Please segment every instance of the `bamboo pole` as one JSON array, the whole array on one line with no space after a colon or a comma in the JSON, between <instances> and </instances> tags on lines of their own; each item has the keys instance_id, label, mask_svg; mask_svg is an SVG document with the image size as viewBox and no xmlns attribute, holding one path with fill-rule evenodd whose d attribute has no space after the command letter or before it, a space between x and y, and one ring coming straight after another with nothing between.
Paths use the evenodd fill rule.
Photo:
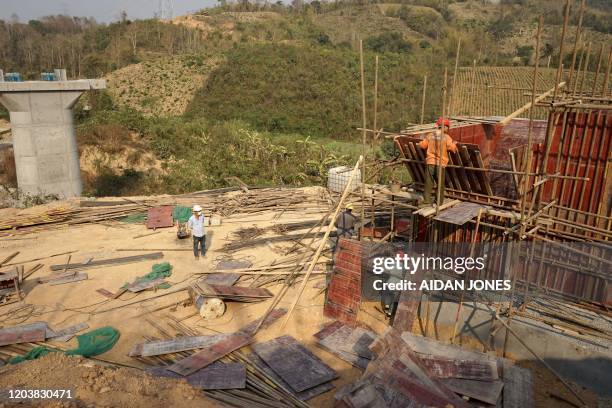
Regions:
<instances>
[{"instance_id":1,"label":"bamboo pole","mask_svg":"<svg viewBox=\"0 0 612 408\"><path fill-rule=\"evenodd\" d=\"M476 59L474 59L473 62L471 82L471 86L469 98L470 104L469 102L470 116L474 116L475 115L473 107L476 99L474 94L475 90L476 72Z\"/></svg>"},{"instance_id":2,"label":"bamboo pole","mask_svg":"<svg viewBox=\"0 0 612 408\"><path fill-rule=\"evenodd\" d=\"M602 97L606 98L607 94L607 90L610 73L611 68L612 64L612 46L609 51L607 66L606 75L605 73L604 81L602 85Z\"/></svg>"},{"instance_id":3,"label":"bamboo pole","mask_svg":"<svg viewBox=\"0 0 612 408\"><path fill-rule=\"evenodd\" d=\"M421 113L420 120L420 124L424 124L424 115L426 98L427 80L427 75L424 75L424 78L422 96Z\"/></svg>"},{"instance_id":4,"label":"bamboo pole","mask_svg":"<svg viewBox=\"0 0 612 408\"><path fill-rule=\"evenodd\" d=\"M500 125L507 125L513 119L517 117L533 107L536 104L542 101L555 92L555 89L564 87L566 84L566 82L562 82L557 85L544 93L541 94L534 98L536 94L534 90L535 86L532 87L532 101L527 103L500 121ZM535 54L539 55L539 51Z\"/></svg>"},{"instance_id":5,"label":"bamboo pole","mask_svg":"<svg viewBox=\"0 0 612 408\"><path fill-rule=\"evenodd\" d=\"M453 76L453 80L449 98L448 115L449 117L452 116L454 108L454 98L456 97L455 92L456 83L458 67L460 53L461 43L461 38L459 38L458 41L455 62Z\"/></svg>"},{"instance_id":6,"label":"bamboo pole","mask_svg":"<svg viewBox=\"0 0 612 408\"><path fill-rule=\"evenodd\" d=\"M555 89L553 98L553 102L556 101L558 92L558 84L560 83L563 69L563 58L565 38L569 17L570 8L570 0L566 0L565 6L565 10L563 26L561 35L559 53L559 61L558 66L555 83ZM536 52L540 51L536 48ZM537 66L538 61L536 61Z\"/></svg>"},{"instance_id":7,"label":"bamboo pole","mask_svg":"<svg viewBox=\"0 0 612 408\"><path fill-rule=\"evenodd\" d=\"M375 57L375 70L374 93L374 114L373 125L374 129L378 129L377 124L378 93L378 79L379 61L379 57L377 54ZM372 242L374 239L375 217L374 209L375 205L374 199L371 200L372 208L371 223L372 233L370 239ZM371 150L373 155L372 160L375 161L374 145L375 141L378 135L371 138ZM362 181L362 185L364 189L366 180L365 177L365 172ZM362 209L365 204L366 203L362 202ZM364 220L363 216L361 220Z\"/></svg>"},{"instance_id":8,"label":"bamboo pole","mask_svg":"<svg viewBox=\"0 0 612 408\"><path fill-rule=\"evenodd\" d=\"M578 92L578 96L581 96L583 91L584 82L586 77L586 73L589 69L589 65L591 50L592 43L590 42L589 41L587 48L585 60L585 64L584 64Z\"/></svg>"},{"instance_id":9,"label":"bamboo pole","mask_svg":"<svg viewBox=\"0 0 612 408\"><path fill-rule=\"evenodd\" d=\"M604 44L603 42L600 46L600 50L599 52L597 66L595 75L593 81L591 96L595 96L597 82L601 68L603 54L604 48Z\"/></svg>"},{"instance_id":10,"label":"bamboo pole","mask_svg":"<svg viewBox=\"0 0 612 408\"><path fill-rule=\"evenodd\" d=\"M351 185L357 171L364 158L362 157L357 161L345 188L332 217L328 225L324 236L319 246L312 259L302 283L294 300L288 311L282 326L284 328L289 320L292 312L299 301L302 294L306 286L310 276L314 268L332 230L334 226L336 219L343 204L351 189Z\"/></svg>"},{"instance_id":11,"label":"bamboo pole","mask_svg":"<svg viewBox=\"0 0 612 408\"><path fill-rule=\"evenodd\" d=\"M584 39L581 34L581 51L578 66L576 71L576 75L574 81L572 85L572 90L571 92L573 97L576 93L578 88L579 77L583 62L585 53L585 49L584 45L585 45Z\"/></svg>"},{"instance_id":12,"label":"bamboo pole","mask_svg":"<svg viewBox=\"0 0 612 408\"><path fill-rule=\"evenodd\" d=\"M572 55L572 60L570 68L569 76L567 82L569 85L572 80L575 67L577 52L578 45L580 38L582 30L582 25L584 12L586 7L586 0L581 0L581 4L580 8L578 25L576 30Z\"/></svg>"},{"instance_id":13,"label":"bamboo pole","mask_svg":"<svg viewBox=\"0 0 612 408\"><path fill-rule=\"evenodd\" d=\"M365 220L365 185L366 175L365 171L366 159L366 144L367 142L366 137L367 133L364 129L367 127L366 120L366 108L365 85L364 63L363 48L363 40L360 40L359 44L360 54L360 65L361 87L362 111L362 123L363 127L362 134L362 160L360 160L362 165L361 172L361 191L362 195L361 208L361 219L363 223ZM359 239L361 240L362 236L360 228Z\"/></svg>"},{"instance_id":14,"label":"bamboo pole","mask_svg":"<svg viewBox=\"0 0 612 408\"><path fill-rule=\"evenodd\" d=\"M441 193L442 189L442 185L445 181L442 180L442 168L443 170L442 161L442 147L445 142L446 129L444 124L446 117L446 99L447 89L448 71L445 66L444 75L444 79L442 93L442 114L441 118L442 124L441 134L438 141L438 162L437 185L436 198L437 196L436 205L436 216L439 212L440 206L444 200L444 198Z\"/></svg>"},{"instance_id":15,"label":"bamboo pole","mask_svg":"<svg viewBox=\"0 0 612 408\"><path fill-rule=\"evenodd\" d=\"M530 110L529 115L528 138L528 144L523 156L523 163L526 163L525 173L531 172L533 136L533 118L534 114L533 110ZM543 24L543 17L540 15L536 36L536 57L533 74L532 83L532 105L534 105L536 97L535 97L539 64L538 58L539 56L539 45L541 36L541 32ZM521 199L521 222L524 222L525 212L527 186L530 178L529 176L524 176L522 180L523 186L522 191L523 191ZM521 229L521 235L524 235L524 225ZM555 90L558 88L555 84Z\"/></svg>"}]
</instances>

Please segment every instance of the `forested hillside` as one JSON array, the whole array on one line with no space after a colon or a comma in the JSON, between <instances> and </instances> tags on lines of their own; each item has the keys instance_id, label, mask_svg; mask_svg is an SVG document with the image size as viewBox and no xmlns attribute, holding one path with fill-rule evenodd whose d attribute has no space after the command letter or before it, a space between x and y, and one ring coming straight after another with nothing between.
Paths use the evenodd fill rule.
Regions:
<instances>
[{"instance_id":1,"label":"forested hillside","mask_svg":"<svg viewBox=\"0 0 612 408\"><path fill-rule=\"evenodd\" d=\"M21 72L26 79L39 79L40 73L60 67L66 68L70 78L107 77L109 89L84 99L77 109L81 149L97 149L105 153L92 162L81 164L88 169L88 191L93 194L178 191L226 185L225 176L238 174L248 183L276 183L305 184L322 182L327 166L351 161L360 149L353 147L361 120L359 60L359 39L364 41L368 126L373 122L374 58L379 56L378 127L396 130L420 120L421 96L424 76L429 77L425 121L439 116L443 70L449 68L451 84L457 42L461 40L460 66L523 66L534 64L533 36L537 14L544 14L546 23L541 51L542 63L556 68L564 2L553 0L503 0L494 3L484 0L418 0L390 3L345 0L330 2L294 0L291 4L241 1L236 3L219 2L219 6L168 21L156 19L132 21L126 16L111 24L100 24L91 19L67 16L52 16L30 21L0 21L0 69ZM589 0L583 23L585 41L592 41L590 64L594 70L599 44L612 44L612 5L606 0ZM116 148L109 147L108 140L117 140L156 157L149 172L136 153L124 153L119 167ZM278 152L273 158L243 149L242 141L246 135L263 148ZM205 146L223 146L226 151L244 156L222 156ZM255 162L235 167L226 164L247 156ZM572 1L571 24L576 25L579 1ZM304 162L296 166L281 167L298 157ZM184 146L203 146L199 156ZM573 41L575 28L571 26L567 36ZM283 177L273 175L282 168Z\"/></svg>"}]
</instances>

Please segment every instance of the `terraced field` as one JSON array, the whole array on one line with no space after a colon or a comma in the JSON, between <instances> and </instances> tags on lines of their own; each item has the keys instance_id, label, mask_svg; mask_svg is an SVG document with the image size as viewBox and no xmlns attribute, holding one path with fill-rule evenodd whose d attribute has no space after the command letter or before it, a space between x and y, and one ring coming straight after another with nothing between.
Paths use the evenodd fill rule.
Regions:
<instances>
[{"instance_id":1,"label":"terraced field","mask_svg":"<svg viewBox=\"0 0 612 408\"><path fill-rule=\"evenodd\" d=\"M451 109L453 115L486 116L506 116L530 101L533 71L533 67L476 67L476 69L465 67L458 70L456 85L452 97ZM538 93L545 92L553 87L556 74L556 69L541 68L538 73L537 88ZM588 72L583 79L578 79L577 86L580 90L581 82L585 92L590 92L593 85L594 73ZM547 115L547 109L539 107L534 111L536 119L545 119ZM600 91L604 75L600 73L597 83L597 90ZM567 70L562 77L567 78L568 74ZM569 84L569 89L573 89L573 84Z\"/></svg>"}]
</instances>

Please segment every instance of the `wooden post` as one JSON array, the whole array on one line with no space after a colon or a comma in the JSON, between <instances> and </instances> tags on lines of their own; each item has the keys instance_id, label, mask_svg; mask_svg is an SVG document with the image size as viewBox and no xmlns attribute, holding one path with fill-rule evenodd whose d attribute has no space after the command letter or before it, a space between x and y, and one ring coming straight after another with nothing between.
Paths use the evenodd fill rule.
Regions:
<instances>
[{"instance_id":1,"label":"wooden post","mask_svg":"<svg viewBox=\"0 0 612 408\"><path fill-rule=\"evenodd\" d=\"M582 66L583 61L585 52L584 44L584 37L583 39L581 35L581 42L583 43L581 47L581 52L574 82L572 85L572 96L574 96L575 95L578 88L579 77Z\"/></svg>"},{"instance_id":2,"label":"wooden post","mask_svg":"<svg viewBox=\"0 0 612 408\"><path fill-rule=\"evenodd\" d=\"M374 93L374 109L373 128L375 132L379 131L378 130L377 119L377 113L378 77L379 61L379 57L377 54L375 57L375 70ZM375 218L375 205L374 198L372 198L371 209L372 212L371 217L371 223L372 233L370 239L372 241L374 240ZM375 154L374 145L378 136L378 133L374 133L374 134L371 140L372 162L375 163ZM365 185L365 177L362 181L362 185Z\"/></svg>"},{"instance_id":3,"label":"wooden post","mask_svg":"<svg viewBox=\"0 0 612 408\"><path fill-rule=\"evenodd\" d=\"M366 175L365 171L366 159L366 145L367 141L366 126L367 128L366 119L366 107L365 84L364 66L363 45L363 40L359 40L360 60L361 89L362 109L362 155L363 159L361 161L362 166L361 171L361 218L362 226L359 233L359 239L362 239L363 224L365 223L365 185Z\"/></svg>"},{"instance_id":4,"label":"wooden post","mask_svg":"<svg viewBox=\"0 0 612 408\"><path fill-rule=\"evenodd\" d=\"M423 124L424 122L424 116L426 97L427 79L427 75L424 75L424 79L422 97L421 115L420 118L420 124Z\"/></svg>"},{"instance_id":5,"label":"wooden post","mask_svg":"<svg viewBox=\"0 0 612 408\"><path fill-rule=\"evenodd\" d=\"M596 88L596 86L600 71L601 67L604 48L604 44L602 43L600 47L600 53L599 51L597 66L595 75L593 81L591 96L595 96Z\"/></svg>"},{"instance_id":6,"label":"wooden post","mask_svg":"<svg viewBox=\"0 0 612 408\"><path fill-rule=\"evenodd\" d=\"M528 141L527 148L523 156L523 163L526 163L525 173L527 173L522 180L523 184L521 202L521 222L524 222L526 201L528 188L527 188L530 176L527 174L531 172L533 136L533 121L534 111L532 108L529 112ZM539 47L543 22L543 17L540 15L536 36L536 57L534 67L532 82L532 106L536 105L535 104L539 63ZM526 226L522 225L519 237L524 234ZM555 84L555 93L557 89L557 84Z\"/></svg>"},{"instance_id":7,"label":"wooden post","mask_svg":"<svg viewBox=\"0 0 612 408\"><path fill-rule=\"evenodd\" d=\"M591 50L592 43L590 42L589 41L587 48L585 62L583 69L578 92L578 96L582 96L584 82L585 80L586 74L589 69L589 65Z\"/></svg>"},{"instance_id":8,"label":"wooden post","mask_svg":"<svg viewBox=\"0 0 612 408\"><path fill-rule=\"evenodd\" d=\"M284 328L286 325L306 286L309 278L313 270L316 265L321 253L327 242L327 240L334 226L336 220L345 200L352 188L352 182L358 170L364 159L363 156L359 158L352 171L348 181L332 217L328 225L325 233L321 241L317 250L313 256L307 271L301 283L301 285L295 298L291 306L288 310L287 314L282 326Z\"/></svg>"},{"instance_id":9,"label":"wooden post","mask_svg":"<svg viewBox=\"0 0 612 408\"><path fill-rule=\"evenodd\" d=\"M606 74L604 78L604 81L602 85L602 97L606 97L607 95L607 90L610 73L610 71L612 63L612 46L609 51Z\"/></svg>"},{"instance_id":10,"label":"wooden post","mask_svg":"<svg viewBox=\"0 0 612 408\"><path fill-rule=\"evenodd\" d=\"M565 37L569 18L570 6L570 0L566 0L565 6L565 10L563 26L561 35L559 53L559 61L558 66L555 83L555 89L553 98L553 102L557 100L558 89L557 87L561 79L562 72L563 68L563 57ZM536 60L536 65L538 63Z\"/></svg>"},{"instance_id":11,"label":"wooden post","mask_svg":"<svg viewBox=\"0 0 612 408\"><path fill-rule=\"evenodd\" d=\"M375 57L375 71L374 92L374 101L373 122L373 129L374 131L378 131L377 122L377 109L378 81L378 75L379 61L379 57L377 54Z\"/></svg>"},{"instance_id":12,"label":"wooden post","mask_svg":"<svg viewBox=\"0 0 612 408\"><path fill-rule=\"evenodd\" d=\"M436 208L436 216L439 212L440 205L443 203L444 198L441 193L442 189L442 155L442 147L445 142L445 129L444 122L446 118L446 100L448 72L446 67L444 71L444 76L442 102L442 113L441 117L442 123L441 136L438 142L438 171L437 175Z\"/></svg>"},{"instance_id":13,"label":"wooden post","mask_svg":"<svg viewBox=\"0 0 612 408\"><path fill-rule=\"evenodd\" d=\"M577 49L579 41L581 34L583 18L584 13L586 6L586 0L582 0L581 3L579 17L578 25L576 29L574 44L572 55L572 60L570 68L569 76L567 82L569 85L573 77L577 53Z\"/></svg>"},{"instance_id":14,"label":"wooden post","mask_svg":"<svg viewBox=\"0 0 612 408\"><path fill-rule=\"evenodd\" d=\"M455 94L456 80L460 53L461 41L460 37L458 41L455 62L453 76L453 80L449 98L448 115L449 117L452 116L454 109L454 102Z\"/></svg>"},{"instance_id":15,"label":"wooden post","mask_svg":"<svg viewBox=\"0 0 612 408\"><path fill-rule=\"evenodd\" d=\"M473 63L472 71L471 84L471 88L469 98L468 100L470 101L469 106L470 112L470 116L474 116L474 104L476 99L474 94L475 90L476 70L476 61L474 58Z\"/></svg>"}]
</instances>

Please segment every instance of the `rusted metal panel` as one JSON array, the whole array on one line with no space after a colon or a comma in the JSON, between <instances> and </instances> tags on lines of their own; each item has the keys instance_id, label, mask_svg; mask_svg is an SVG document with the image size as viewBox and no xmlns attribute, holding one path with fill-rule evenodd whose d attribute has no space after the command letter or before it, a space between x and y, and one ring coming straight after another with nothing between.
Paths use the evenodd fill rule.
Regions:
<instances>
[{"instance_id":1,"label":"rusted metal panel","mask_svg":"<svg viewBox=\"0 0 612 408\"><path fill-rule=\"evenodd\" d=\"M462 225L469 221L478 215L481 210L485 208L484 206L476 203L466 202L462 202L447 209L441 211L434 219L435 220L450 223L457 225Z\"/></svg>"},{"instance_id":2,"label":"rusted metal panel","mask_svg":"<svg viewBox=\"0 0 612 408\"><path fill-rule=\"evenodd\" d=\"M418 355L424 366L434 375L439 378L455 378L486 381L492 381L498 379L497 366L494 362L486 361L463 360L443 358L425 355Z\"/></svg>"},{"instance_id":3,"label":"rusted metal panel","mask_svg":"<svg viewBox=\"0 0 612 408\"><path fill-rule=\"evenodd\" d=\"M84 273L74 273L74 274L70 276L66 276L55 279L48 281L49 285L59 285L63 284L76 282L89 279L88 278L88 274Z\"/></svg>"},{"instance_id":4,"label":"rusted metal panel","mask_svg":"<svg viewBox=\"0 0 612 408\"><path fill-rule=\"evenodd\" d=\"M503 368L503 378L504 382L503 399L503 408L531 408L535 407L534 398L533 382L532 373L530 370L509 364L505 362Z\"/></svg>"},{"instance_id":5,"label":"rusted metal panel","mask_svg":"<svg viewBox=\"0 0 612 408\"><path fill-rule=\"evenodd\" d=\"M56 331L52 331L52 333L47 333L47 340L51 340L60 342L64 342L68 341L74 337L77 333L90 327L87 323L82 322L72 326L67 327L63 329Z\"/></svg>"},{"instance_id":6,"label":"rusted metal panel","mask_svg":"<svg viewBox=\"0 0 612 408\"><path fill-rule=\"evenodd\" d=\"M163 258L163 252L155 252L151 253L124 257L107 259L95 260L83 263L73 263L67 264L51 265L50 268L53 271L60 271L66 269L75 269L92 268L110 265L124 264L149 260L154 260Z\"/></svg>"},{"instance_id":7,"label":"rusted metal panel","mask_svg":"<svg viewBox=\"0 0 612 408\"><path fill-rule=\"evenodd\" d=\"M271 297L272 293L268 290L264 288L255 288L235 286L212 284L201 285L210 287L213 290L208 294L220 296L239 297L259 297L264 298Z\"/></svg>"},{"instance_id":8,"label":"rusted metal panel","mask_svg":"<svg viewBox=\"0 0 612 408\"><path fill-rule=\"evenodd\" d=\"M239 332L231 335L226 339L224 339L190 356L176 362L168 367L169 370L181 375L186 376L191 374L213 363L226 355L251 343L253 340L251 336L244 333Z\"/></svg>"},{"instance_id":9,"label":"rusted metal panel","mask_svg":"<svg viewBox=\"0 0 612 408\"><path fill-rule=\"evenodd\" d=\"M457 143L458 153L448 152L449 164L453 166L446 167L447 175L445 178L445 186L450 189L460 190L485 195L491 195L492 192L486 172L472 169L484 169L485 164L483 160L478 145L467 143ZM401 135L395 137L395 143L404 159L406 159L405 165L410 174L413 181L418 184L425 184L425 177L429 177L425 165L425 151L418 146L421 139L410 136Z\"/></svg>"},{"instance_id":10,"label":"rusted metal panel","mask_svg":"<svg viewBox=\"0 0 612 408\"><path fill-rule=\"evenodd\" d=\"M246 387L246 367L240 363L226 363L216 362L207 367L185 377L188 383L194 387L205 390L230 389L242 389ZM158 377L183 378L183 377L163 367L157 367L145 371L150 375Z\"/></svg>"},{"instance_id":11,"label":"rusted metal panel","mask_svg":"<svg viewBox=\"0 0 612 408\"><path fill-rule=\"evenodd\" d=\"M148 209L147 220L147 228L151 229L167 227L171 227L174 225L172 215L173 206L168 205L164 206L159 206Z\"/></svg>"},{"instance_id":12,"label":"rusted metal panel","mask_svg":"<svg viewBox=\"0 0 612 408\"><path fill-rule=\"evenodd\" d=\"M332 380L338 377L337 373L307 349L290 336L282 336L264 343L255 344L252 348L257 355L296 392L300 392Z\"/></svg>"},{"instance_id":13,"label":"rusted metal panel","mask_svg":"<svg viewBox=\"0 0 612 408\"><path fill-rule=\"evenodd\" d=\"M456 393L478 401L482 401L491 405L496 405L500 399L504 384L501 380L495 381L479 381L451 378L442 380L450 389Z\"/></svg>"},{"instance_id":14,"label":"rusted metal panel","mask_svg":"<svg viewBox=\"0 0 612 408\"><path fill-rule=\"evenodd\" d=\"M281 385L287 390L291 390L291 387L280 377L260 358L254 353L248 355L248 360L254 364L263 371L277 383ZM330 382L327 382L300 392L295 392L295 395L302 401L306 401L317 396L333 389L334 385Z\"/></svg>"},{"instance_id":15,"label":"rusted metal panel","mask_svg":"<svg viewBox=\"0 0 612 408\"><path fill-rule=\"evenodd\" d=\"M127 290L134 293L153 288L162 284L166 283L164 277L152 280L138 280L135 282L128 284L126 287Z\"/></svg>"},{"instance_id":16,"label":"rusted metal panel","mask_svg":"<svg viewBox=\"0 0 612 408\"><path fill-rule=\"evenodd\" d=\"M0 346L3 346L13 344L34 342L45 341L47 329L47 323L39 322L0 329Z\"/></svg>"},{"instance_id":17,"label":"rusted metal panel","mask_svg":"<svg viewBox=\"0 0 612 408\"><path fill-rule=\"evenodd\" d=\"M207 347L229 338L232 334L217 334L219 335L197 336L190 336L180 337L169 340L163 340L148 342L143 344L140 353L141 356L153 356L174 353L182 351L192 350Z\"/></svg>"},{"instance_id":18,"label":"rusted metal panel","mask_svg":"<svg viewBox=\"0 0 612 408\"><path fill-rule=\"evenodd\" d=\"M317 345L327 350L341 359L359 368L365 369L372 358L371 352L366 347L369 356L362 356L366 353L364 349L364 344L356 344L361 338L351 341L351 337L354 330L338 321L334 321L325 327L319 332L314 335L318 340Z\"/></svg>"}]
</instances>

